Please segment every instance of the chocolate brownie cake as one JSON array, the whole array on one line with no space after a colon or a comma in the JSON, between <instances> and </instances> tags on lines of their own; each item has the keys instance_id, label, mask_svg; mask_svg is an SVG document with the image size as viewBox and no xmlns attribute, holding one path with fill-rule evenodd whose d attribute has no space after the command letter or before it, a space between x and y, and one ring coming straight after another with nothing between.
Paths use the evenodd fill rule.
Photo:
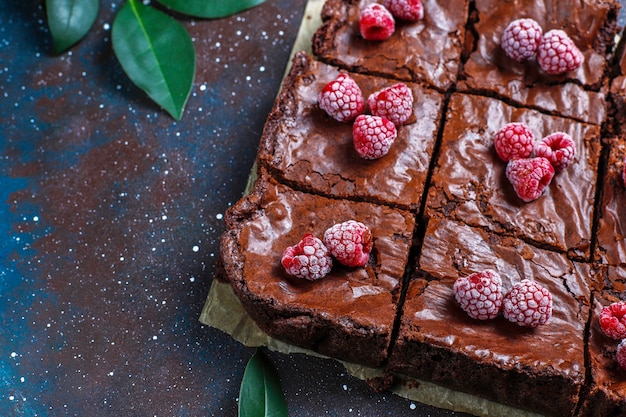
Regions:
<instances>
[{"instance_id":1,"label":"chocolate brownie cake","mask_svg":"<svg viewBox=\"0 0 626 417\"><path fill-rule=\"evenodd\" d=\"M315 61L307 53L296 53L291 70L284 80L284 87L267 121L258 156L259 162L281 180L297 187L330 196L368 201L416 209L421 201L443 108L443 96L436 91L423 88L417 84L407 83L414 97L413 116L398 131L398 136L386 157L367 162L355 152L352 140L352 123L338 122L326 114L317 103L319 93L325 85L336 78L339 73L337 68ZM394 80L351 73L352 77L359 86L365 98L379 90L398 82Z\"/></svg>"},{"instance_id":2,"label":"chocolate brownie cake","mask_svg":"<svg viewBox=\"0 0 626 417\"><path fill-rule=\"evenodd\" d=\"M389 39L378 43L364 40L359 34L358 24L360 11L365 5L375 2L374 0L330 0L325 3L322 13L322 25L313 38L313 52L320 60L354 72L378 75L405 81L419 81L445 92L455 84L461 65L461 56L464 46L469 0L425 0L423 4L425 12L423 20L415 23L398 22L395 33Z\"/></svg>"},{"instance_id":3,"label":"chocolate brownie cake","mask_svg":"<svg viewBox=\"0 0 626 417\"><path fill-rule=\"evenodd\" d=\"M626 414L626 372L619 367L615 359L616 347L616 341L606 336L600 328L598 317L604 307L620 299L610 292L603 292L595 295L594 300L588 342L590 384L583 396L581 415L590 416L620 416Z\"/></svg>"},{"instance_id":4,"label":"chocolate brownie cake","mask_svg":"<svg viewBox=\"0 0 626 417\"><path fill-rule=\"evenodd\" d=\"M226 219L229 230L222 237L221 254L226 274L243 305L261 328L270 335L319 352L326 355L371 366L380 366L385 360L389 346L404 274L412 241L415 217L409 212L369 203L330 199L294 190L262 174L251 193L229 209ZM370 228L373 238L373 250L368 264L361 268L334 267L330 274L323 279L313 282L289 276L281 266L281 255L285 247L296 244L307 232L322 237L325 230L333 225L351 219L361 221Z\"/></svg>"},{"instance_id":5,"label":"chocolate brownie cake","mask_svg":"<svg viewBox=\"0 0 626 417\"><path fill-rule=\"evenodd\" d=\"M475 23L471 21L469 32L476 38L457 87L461 91L479 92L483 94L500 97L516 104L600 125L605 117L606 76L609 70L609 56L614 45L614 35L616 31L616 18L619 8L619 2L587 0L569 3L558 1L540 0L505 2L497 0L474 0ZM544 33L552 29L560 29L569 34L584 56L583 64L578 70L559 75L549 75L541 71L535 60L518 62L508 57L500 46L501 35L508 24L517 18L531 18L537 21L543 29Z\"/></svg>"},{"instance_id":6,"label":"chocolate brownie cake","mask_svg":"<svg viewBox=\"0 0 626 417\"><path fill-rule=\"evenodd\" d=\"M598 279L589 264L573 262L561 254L536 248L518 239L500 236L478 228L473 228L454 221L432 218L428 222L421 250L404 305L399 334L389 361L389 368L398 372L421 377L448 386L484 396L498 402L502 402L556 416L572 415L585 379L585 356L584 337L590 303L589 281ZM523 278L531 278L548 288L557 307L548 323L531 330L521 328L501 317L483 322L470 318L455 302L452 286L457 277L488 269L496 270L502 278L504 292Z\"/></svg>"},{"instance_id":7,"label":"chocolate brownie cake","mask_svg":"<svg viewBox=\"0 0 626 417\"><path fill-rule=\"evenodd\" d=\"M296 53L261 138L258 156L258 178L251 192L227 211L221 254L224 275L249 314L268 335L328 356L422 379L526 410L553 416L592 416L623 412L626 370L619 370L611 349L604 348L597 327L597 310L611 298L621 298L626 287L626 249L622 224L625 220L626 192L620 177L626 151L626 140L618 127L623 57L611 58L618 3L609 0L572 2L468 0L448 2L424 1L424 19L416 22L398 21L393 36L383 41L365 41L358 32L359 11L374 0L326 0L321 23L312 40L313 57L304 52ZM334 120L319 108L318 93L341 73L346 73L361 87L364 96L398 82L406 83L415 98L411 119L398 128L398 137L387 155L372 161L358 157L352 143L352 124ZM568 168L558 171L541 197L527 203L518 197L493 146L496 131L512 122L525 123L538 141L553 132L563 132L572 137L576 154ZM504 292L523 279L533 279L550 292L554 310L548 322L535 328L522 328L500 316L486 322L470 318L455 300L454 285L457 278L488 269L500 273ZM348 267L335 264L325 278L309 281L288 275L280 260L284 250L310 232L320 237L329 226L354 218L370 227L374 248L366 267ZM585 55L582 67L559 76L545 74L530 62L519 64L508 59L499 48L501 32L511 19L532 16L546 29L566 29Z\"/></svg>"},{"instance_id":8,"label":"chocolate brownie cake","mask_svg":"<svg viewBox=\"0 0 626 417\"><path fill-rule=\"evenodd\" d=\"M443 216L463 221L472 226L486 227L499 233L511 235L540 246L563 252L568 252L572 258L589 259L593 216L596 178L600 153L600 127L560 117L550 116L534 110L514 107L489 97L461 94L453 94L450 100L442 138L440 153L429 190L427 212L428 216ZM555 176L543 198L525 204L515 193L505 176L506 165L494 151L493 138L498 130L508 122L521 122L526 124L537 138L542 138L553 132L562 131L575 138L577 155L570 167Z\"/></svg>"}]
</instances>

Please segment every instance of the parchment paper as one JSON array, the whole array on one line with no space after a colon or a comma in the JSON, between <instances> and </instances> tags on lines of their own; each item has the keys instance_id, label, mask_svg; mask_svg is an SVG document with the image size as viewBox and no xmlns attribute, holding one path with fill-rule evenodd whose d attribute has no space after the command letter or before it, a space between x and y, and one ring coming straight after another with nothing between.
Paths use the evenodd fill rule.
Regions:
<instances>
[{"instance_id":1,"label":"parchment paper","mask_svg":"<svg viewBox=\"0 0 626 417\"><path fill-rule=\"evenodd\" d=\"M200 317L202 323L218 329L228 334L243 345L250 347L266 347L274 351L289 354L293 353L324 357L320 354L285 343L270 337L258 328L254 322L247 314L229 284L214 279ZM400 375L395 375L397 381L391 389L394 393L411 400L437 407L487 417L540 417L540 415L520 410L467 394L445 388L428 382ZM311 39L315 30L321 25L320 12L325 0L309 0L301 24L300 29L292 50L292 56L299 50L311 52ZM364 380L384 376L383 370L363 366L339 360L351 375ZM246 191L250 189L254 181L254 167Z\"/></svg>"}]
</instances>

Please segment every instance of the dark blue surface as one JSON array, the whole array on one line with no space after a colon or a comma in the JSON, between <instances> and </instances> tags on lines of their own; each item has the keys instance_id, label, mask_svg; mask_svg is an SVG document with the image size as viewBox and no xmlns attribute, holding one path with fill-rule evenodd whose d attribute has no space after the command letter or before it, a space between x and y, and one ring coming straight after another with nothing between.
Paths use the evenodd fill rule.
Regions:
<instances>
[{"instance_id":1,"label":"dark blue surface","mask_svg":"<svg viewBox=\"0 0 626 417\"><path fill-rule=\"evenodd\" d=\"M0 416L236 416L239 386L247 360L254 353L217 330L203 326L197 321L212 279L225 210L241 197L255 155L264 122L276 95L304 9L305 0L275 0L230 18L212 21L182 20L194 39L199 69L183 120L176 122L131 85L111 51L110 25L122 2L101 2L100 16L86 38L68 52L54 57L42 2L0 0L0 234L5 237L0 241ZM350 376L334 361L303 356L269 353L281 376L291 416L365 416L418 415L447 416L456 414L423 406L390 394L374 394L365 383Z\"/></svg>"}]
</instances>

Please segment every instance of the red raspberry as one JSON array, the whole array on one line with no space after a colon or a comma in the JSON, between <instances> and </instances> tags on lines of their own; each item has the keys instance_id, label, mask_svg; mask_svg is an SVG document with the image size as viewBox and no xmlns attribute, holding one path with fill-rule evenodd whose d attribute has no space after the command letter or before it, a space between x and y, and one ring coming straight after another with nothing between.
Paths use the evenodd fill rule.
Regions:
<instances>
[{"instance_id":1,"label":"red raspberry","mask_svg":"<svg viewBox=\"0 0 626 417\"><path fill-rule=\"evenodd\" d=\"M534 327L545 324L552 315L552 297L549 291L537 283L528 279L524 279L513 286L513 288L504 296L503 303L503 314L508 320L521 326Z\"/></svg>"},{"instance_id":2,"label":"red raspberry","mask_svg":"<svg viewBox=\"0 0 626 417\"><path fill-rule=\"evenodd\" d=\"M622 369L626 370L626 339L624 339L618 344L616 352L616 358L619 365Z\"/></svg>"},{"instance_id":3,"label":"red raspberry","mask_svg":"<svg viewBox=\"0 0 626 417\"><path fill-rule=\"evenodd\" d=\"M509 123L498 131L495 136L494 143L495 149L498 155L503 161L507 162L512 159L531 157L534 146L534 136L528 127L522 123Z\"/></svg>"},{"instance_id":4,"label":"red raspberry","mask_svg":"<svg viewBox=\"0 0 626 417\"><path fill-rule=\"evenodd\" d=\"M369 159L377 159L387 154L393 142L397 136L397 131L395 125L387 119L382 117L370 115L359 115L356 119L353 125L353 138L354 146L357 152L362 158Z\"/></svg>"},{"instance_id":5,"label":"red raspberry","mask_svg":"<svg viewBox=\"0 0 626 417\"><path fill-rule=\"evenodd\" d=\"M341 122L346 122L354 120L357 116L363 112L365 104L362 92L357 83L346 73L341 73L335 80L327 83L320 93L318 99L319 105L328 115Z\"/></svg>"},{"instance_id":6,"label":"red raspberry","mask_svg":"<svg viewBox=\"0 0 626 417\"><path fill-rule=\"evenodd\" d=\"M576 69L580 67L584 59L583 55L574 43L564 31L560 30L552 30L544 34L538 48L537 55L537 60L542 69L549 74L562 74Z\"/></svg>"},{"instance_id":7,"label":"red raspberry","mask_svg":"<svg viewBox=\"0 0 626 417\"><path fill-rule=\"evenodd\" d=\"M332 259L329 251L322 241L311 234L305 234L302 239L298 244L286 248L283 253L281 262L287 273L291 275L309 280L316 280L324 277L330 272L332 265Z\"/></svg>"},{"instance_id":8,"label":"red raspberry","mask_svg":"<svg viewBox=\"0 0 626 417\"><path fill-rule=\"evenodd\" d=\"M529 18L513 20L504 31L501 40L501 46L507 55L518 62L522 62L535 56L543 33L541 26L534 20Z\"/></svg>"},{"instance_id":9,"label":"red raspberry","mask_svg":"<svg viewBox=\"0 0 626 417\"><path fill-rule=\"evenodd\" d=\"M477 272L465 277L461 277L456 280L453 287L456 301L460 304L461 308L472 318L482 320L493 319L499 314L502 304L501 279L497 272L490 270Z\"/></svg>"},{"instance_id":10,"label":"red raspberry","mask_svg":"<svg viewBox=\"0 0 626 417\"><path fill-rule=\"evenodd\" d=\"M383 4L390 12L396 18L408 21L417 21L423 19L424 15L424 9L421 0L383 0Z\"/></svg>"},{"instance_id":11,"label":"red raspberry","mask_svg":"<svg viewBox=\"0 0 626 417\"><path fill-rule=\"evenodd\" d=\"M563 170L571 163L575 155L575 145L573 139L568 134L561 132L557 132L549 135L538 142L535 148L535 156L547 158L553 166L556 172Z\"/></svg>"},{"instance_id":12,"label":"red raspberry","mask_svg":"<svg viewBox=\"0 0 626 417\"><path fill-rule=\"evenodd\" d=\"M616 302L603 308L599 316L599 321L602 331L609 337L616 340L620 340L626 338L626 302Z\"/></svg>"},{"instance_id":13,"label":"red raspberry","mask_svg":"<svg viewBox=\"0 0 626 417\"><path fill-rule=\"evenodd\" d=\"M382 5L375 3L370 3L361 10L359 21L359 27L361 35L364 39L378 41L384 40L390 37L395 32L395 22L392 14Z\"/></svg>"},{"instance_id":14,"label":"red raspberry","mask_svg":"<svg viewBox=\"0 0 626 417\"><path fill-rule=\"evenodd\" d=\"M623 161L622 175L622 179L625 187L626 187L626 156Z\"/></svg>"},{"instance_id":15,"label":"red raspberry","mask_svg":"<svg viewBox=\"0 0 626 417\"><path fill-rule=\"evenodd\" d=\"M517 195L525 202L530 202L540 197L545 189L550 183L555 173L554 169L548 160L543 157L515 159L509 161L506 168L506 175L513 187Z\"/></svg>"},{"instance_id":16,"label":"red raspberry","mask_svg":"<svg viewBox=\"0 0 626 417\"><path fill-rule=\"evenodd\" d=\"M368 98L368 103L371 113L374 115L386 118L397 126L402 125L411 116L413 108L413 98L412 91L403 83L399 83L371 94Z\"/></svg>"},{"instance_id":17,"label":"red raspberry","mask_svg":"<svg viewBox=\"0 0 626 417\"><path fill-rule=\"evenodd\" d=\"M324 237L324 242L332 255L342 264L351 267L356 267L363 266L368 262L372 245L372 236L369 228L362 223L354 220L350 220L345 222L337 224L326 230Z\"/></svg>"}]
</instances>

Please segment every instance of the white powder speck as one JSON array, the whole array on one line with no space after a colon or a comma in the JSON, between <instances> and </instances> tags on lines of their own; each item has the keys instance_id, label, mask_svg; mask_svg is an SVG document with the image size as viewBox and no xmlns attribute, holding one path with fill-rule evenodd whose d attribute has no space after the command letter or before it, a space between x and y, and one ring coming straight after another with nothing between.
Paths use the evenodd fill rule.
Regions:
<instances>
[{"instance_id":1,"label":"white powder speck","mask_svg":"<svg viewBox=\"0 0 626 417\"><path fill-rule=\"evenodd\" d=\"M103 29L108 31L109 29L110 31L110 24L108 23L104 23L103 28Z\"/></svg>"},{"instance_id":2,"label":"white powder speck","mask_svg":"<svg viewBox=\"0 0 626 417\"><path fill-rule=\"evenodd\" d=\"M347 385L344 384L342 387L344 391L347 391L348 389Z\"/></svg>"},{"instance_id":3,"label":"white powder speck","mask_svg":"<svg viewBox=\"0 0 626 417\"><path fill-rule=\"evenodd\" d=\"M194 253L195 252L198 252L199 250L199 246L195 245L194 245L192 249Z\"/></svg>"},{"instance_id":4,"label":"white powder speck","mask_svg":"<svg viewBox=\"0 0 626 417\"><path fill-rule=\"evenodd\" d=\"M207 89L207 85L205 84L203 84L199 87L200 91L206 91Z\"/></svg>"},{"instance_id":5,"label":"white powder speck","mask_svg":"<svg viewBox=\"0 0 626 417\"><path fill-rule=\"evenodd\" d=\"M266 68L263 66L262 65L259 69L260 72L264 72Z\"/></svg>"},{"instance_id":6,"label":"white powder speck","mask_svg":"<svg viewBox=\"0 0 626 417\"><path fill-rule=\"evenodd\" d=\"M415 410L416 409L416 405L415 403L411 403L409 406L409 407L411 410Z\"/></svg>"},{"instance_id":7,"label":"white powder speck","mask_svg":"<svg viewBox=\"0 0 626 417\"><path fill-rule=\"evenodd\" d=\"M157 334L156 336L155 334L152 338L152 340L157 340L158 338Z\"/></svg>"},{"instance_id":8,"label":"white powder speck","mask_svg":"<svg viewBox=\"0 0 626 417\"><path fill-rule=\"evenodd\" d=\"M222 213L218 213L216 216L217 219L219 220L223 219L223 215Z\"/></svg>"},{"instance_id":9,"label":"white powder speck","mask_svg":"<svg viewBox=\"0 0 626 417\"><path fill-rule=\"evenodd\" d=\"M16 352L12 352L10 355L12 359L13 358L17 357L17 353Z\"/></svg>"},{"instance_id":10,"label":"white powder speck","mask_svg":"<svg viewBox=\"0 0 626 417\"><path fill-rule=\"evenodd\" d=\"M33 219L33 221L38 222L39 221L39 217L38 216L34 216Z\"/></svg>"}]
</instances>

